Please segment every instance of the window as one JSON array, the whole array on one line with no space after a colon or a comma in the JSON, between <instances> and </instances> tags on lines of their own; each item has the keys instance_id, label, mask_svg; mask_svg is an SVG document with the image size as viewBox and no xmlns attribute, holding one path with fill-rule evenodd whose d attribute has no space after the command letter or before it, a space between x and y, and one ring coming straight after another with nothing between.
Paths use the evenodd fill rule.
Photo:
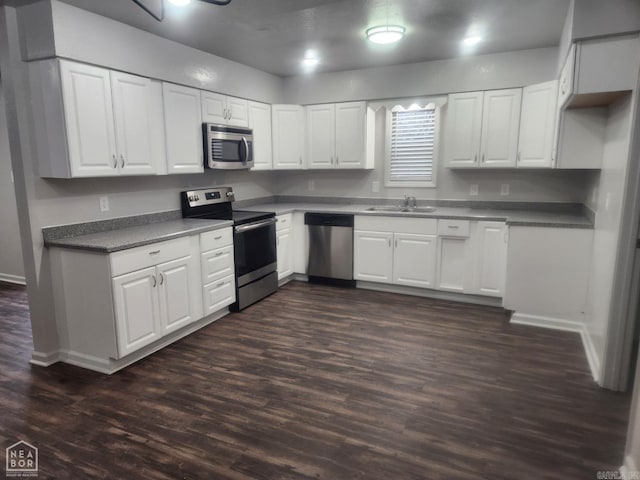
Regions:
<instances>
[{"instance_id":1,"label":"window","mask_svg":"<svg viewBox=\"0 0 640 480\"><path fill-rule=\"evenodd\" d=\"M430 104L423 107L414 104L407 108L400 106L395 106L387 111L387 153L386 186L411 187L435 187L437 150L438 110L435 104Z\"/></svg>"}]
</instances>

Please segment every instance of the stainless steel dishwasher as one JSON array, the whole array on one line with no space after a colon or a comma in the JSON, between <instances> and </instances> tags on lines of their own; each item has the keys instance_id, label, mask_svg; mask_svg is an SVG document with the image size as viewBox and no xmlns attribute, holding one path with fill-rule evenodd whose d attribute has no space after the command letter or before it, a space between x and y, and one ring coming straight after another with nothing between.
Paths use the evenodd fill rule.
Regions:
<instances>
[{"instance_id":1,"label":"stainless steel dishwasher","mask_svg":"<svg viewBox=\"0 0 640 480\"><path fill-rule=\"evenodd\" d=\"M353 276L353 233L354 219L353 215L341 214L305 213L305 222L309 236L309 249L307 271L309 282L330 284L349 287L355 287Z\"/></svg>"}]
</instances>

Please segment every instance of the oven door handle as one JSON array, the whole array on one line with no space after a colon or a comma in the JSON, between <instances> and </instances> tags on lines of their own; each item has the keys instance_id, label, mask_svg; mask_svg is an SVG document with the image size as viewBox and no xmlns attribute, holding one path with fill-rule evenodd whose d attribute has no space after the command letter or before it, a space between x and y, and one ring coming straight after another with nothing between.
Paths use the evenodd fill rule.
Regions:
<instances>
[{"instance_id":1,"label":"oven door handle","mask_svg":"<svg viewBox=\"0 0 640 480\"><path fill-rule=\"evenodd\" d=\"M277 223L275 218L271 218L266 220L265 220L234 227L234 233L244 233L244 232L264 227Z\"/></svg>"}]
</instances>

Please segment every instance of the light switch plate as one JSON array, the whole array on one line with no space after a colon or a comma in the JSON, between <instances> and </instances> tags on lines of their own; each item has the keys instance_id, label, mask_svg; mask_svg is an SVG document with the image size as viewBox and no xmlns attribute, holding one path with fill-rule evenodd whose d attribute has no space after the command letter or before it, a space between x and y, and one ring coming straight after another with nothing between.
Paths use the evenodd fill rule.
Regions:
<instances>
[{"instance_id":1,"label":"light switch plate","mask_svg":"<svg viewBox=\"0 0 640 480\"><path fill-rule=\"evenodd\" d=\"M500 195L503 196L508 196L510 192L510 185L508 184L501 184Z\"/></svg>"},{"instance_id":2,"label":"light switch plate","mask_svg":"<svg viewBox=\"0 0 640 480\"><path fill-rule=\"evenodd\" d=\"M379 193L380 191L380 182L378 181L373 181L372 184L371 188L373 193Z\"/></svg>"},{"instance_id":3,"label":"light switch plate","mask_svg":"<svg viewBox=\"0 0 640 480\"><path fill-rule=\"evenodd\" d=\"M472 196L477 196L478 194L479 188L478 184L471 184L470 187L469 195Z\"/></svg>"}]
</instances>

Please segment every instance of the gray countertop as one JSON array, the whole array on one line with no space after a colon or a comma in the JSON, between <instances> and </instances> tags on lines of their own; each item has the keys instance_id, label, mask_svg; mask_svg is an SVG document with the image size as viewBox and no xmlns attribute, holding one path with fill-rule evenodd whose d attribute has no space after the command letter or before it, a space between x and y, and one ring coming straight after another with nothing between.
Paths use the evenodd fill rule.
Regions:
<instances>
[{"instance_id":1,"label":"gray countertop","mask_svg":"<svg viewBox=\"0 0 640 480\"><path fill-rule=\"evenodd\" d=\"M351 204L347 205L314 203L265 203L243 208L245 210L274 212L278 215L299 211L307 212L344 213L359 215L386 216L395 216L415 218L467 219L472 220L504 221L511 226L524 226L593 229L593 222L582 213L575 213L519 210L446 207L436 207L436 211L429 213L393 212L367 211L372 205L365 205Z\"/></svg>"},{"instance_id":2,"label":"gray countertop","mask_svg":"<svg viewBox=\"0 0 640 480\"><path fill-rule=\"evenodd\" d=\"M218 229L231 226L233 222L224 220L178 219L105 231L56 239L45 239L45 246L52 247L87 250L103 253L109 253L135 247Z\"/></svg>"}]
</instances>

